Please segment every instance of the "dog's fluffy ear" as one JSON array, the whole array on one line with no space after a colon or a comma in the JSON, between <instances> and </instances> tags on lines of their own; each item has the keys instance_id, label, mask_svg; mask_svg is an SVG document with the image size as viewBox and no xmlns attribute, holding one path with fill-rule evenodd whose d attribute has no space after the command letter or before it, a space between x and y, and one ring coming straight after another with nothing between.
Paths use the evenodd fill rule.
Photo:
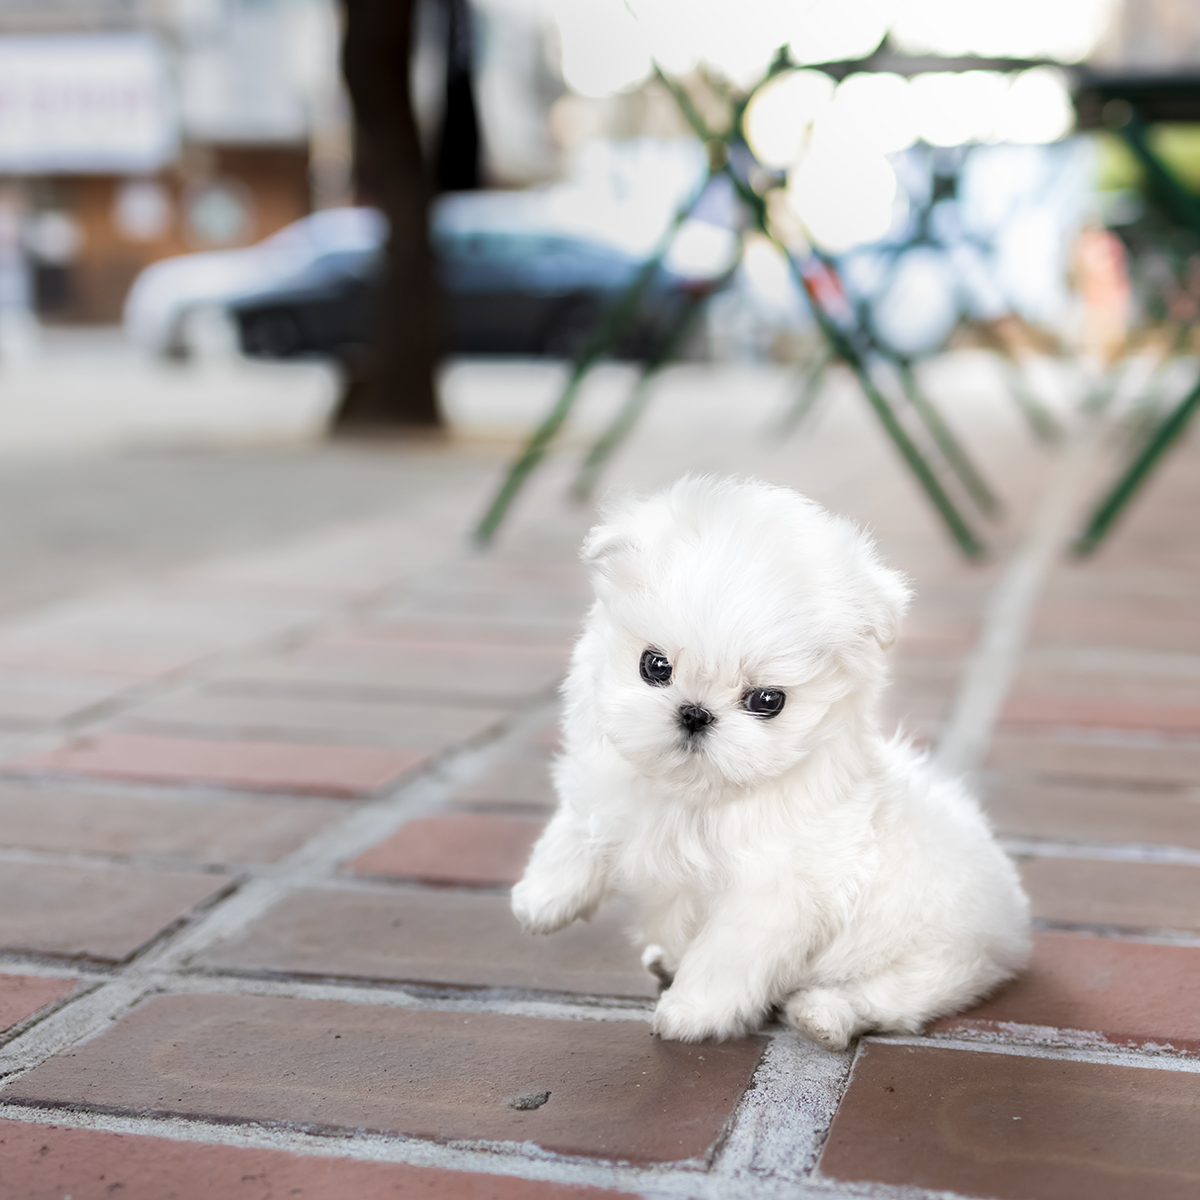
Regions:
<instances>
[{"instance_id":1,"label":"dog's fluffy ear","mask_svg":"<svg viewBox=\"0 0 1200 1200\"><path fill-rule=\"evenodd\" d=\"M866 613L870 634L885 651L896 641L902 619L906 612L912 597L912 592L905 577L899 572L883 566L872 552L868 566L868 585L871 591Z\"/></svg>"},{"instance_id":2,"label":"dog's fluffy ear","mask_svg":"<svg viewBox=\"0 0 1200 1200\"><path fill-rule=\"evenodd\" d=\"M593 587L600 598L609 597L617 589L627 589L636 584L638 577L637 563L644 548L627 504L604 513L605 519L590 530L581 547L580 557L592 570Z\"/></svg>"},{"instance_id":3,"label":"dog's fluffy ear","mask_svg":"<svg viewBox=\"0 0 1200 1200\"><path fill-rule=\"evenodd\" d=\"M588 565L607 572L614 560L635 548L636 543L631 530L623 521L601 523L593 527L586 536L581 548L580 557Z\"/></svg>"}]
</instances>

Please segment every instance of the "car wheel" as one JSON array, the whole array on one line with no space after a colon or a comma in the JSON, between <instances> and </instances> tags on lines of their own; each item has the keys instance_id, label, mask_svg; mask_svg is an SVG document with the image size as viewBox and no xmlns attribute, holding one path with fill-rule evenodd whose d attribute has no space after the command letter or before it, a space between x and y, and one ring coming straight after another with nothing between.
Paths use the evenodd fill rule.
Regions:
<instances>
[{"instance_id":1,"label":"car wheel","mask_svg":"<svg viewBox=\"0 0 1200 1200\"><path fill-rule=\"evenodd\" d=\"M245 326L244 341L246 353L253 356L271 358L286 358L300 351L303 345L303 337L300 327L293 317L285 313L269 313L254 318Z\"/></svg>"}]
</instances>

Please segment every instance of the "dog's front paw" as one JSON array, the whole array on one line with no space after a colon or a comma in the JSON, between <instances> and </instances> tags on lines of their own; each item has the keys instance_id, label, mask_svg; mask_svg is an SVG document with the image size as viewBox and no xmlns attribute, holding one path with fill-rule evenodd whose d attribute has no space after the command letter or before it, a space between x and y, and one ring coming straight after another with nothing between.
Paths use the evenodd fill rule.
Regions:
<instances>
[{"instance_id":1,"label":"dog's front paw","mask_svg":"<svg viewBox=\"0 0 1200 1200\"><path fill-rule=\"evenodd\" d=\"M829 1051L841 1051L846 1049L851 1039L864 1029L864 1022L847 999L832 989L814 988L796 993L788 999L784 1009L784 1020L809 1040Z\"/></svg>"},{"instance_id":2,"label":"dog's front paw","mask_svg":"<svg viewBox=\"0 0 1200 1200\"><path fill-rule=\"evenodd\" d=\"M720 1041L747 1033L748 1025L743 1013L691 1000L673 989L669 989L661 995L656 1007L651 1030L665 1040L693 1042L711 1039Z\"/></svg>"},{"instance_id":3,"label":"dog's front paw","mask_svg":"<svg viewBox=\"0 0 1200 1200\"><path fill-rule=\"evenodd\" d=\"M580 901L576 893L557 890L544 879L526 877L512 889L511 900L512 911L526 933L549 934L564 928L578 917L591 915Z\"/></svg>"}]
</instances>

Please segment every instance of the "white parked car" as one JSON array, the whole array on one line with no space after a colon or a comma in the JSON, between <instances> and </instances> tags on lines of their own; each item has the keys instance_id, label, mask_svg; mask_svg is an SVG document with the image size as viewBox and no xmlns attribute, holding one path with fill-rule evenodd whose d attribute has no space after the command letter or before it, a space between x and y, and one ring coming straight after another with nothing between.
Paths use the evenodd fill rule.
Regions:
<instances>
[{"instance_id":1,"label":"white parked car","mask_svg":"<svg viewBox=\"0 0 1200 1200\"><path fill-rule=\"evenodd\" d=\"M387 234L387 221L377 209L363 207L345 207L318 211L289 225L255 245L237 249L181 255L153 263L138 275L127 297L124 309L124 326L128 336L136 344L158 355L186 355L191 348L188 329L198 319L202 321L245 295L254 294L288 280L330 253L376 251L382 246Z\"/></svg>"}]
</instances>

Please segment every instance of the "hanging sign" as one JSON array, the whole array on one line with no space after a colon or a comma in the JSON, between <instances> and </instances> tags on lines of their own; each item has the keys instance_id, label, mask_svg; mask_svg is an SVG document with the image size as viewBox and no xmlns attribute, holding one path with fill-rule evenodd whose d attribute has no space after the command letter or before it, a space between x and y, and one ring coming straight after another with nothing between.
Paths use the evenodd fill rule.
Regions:
<instances>
[{"instance_id":1,"label":"hanging sign","mask_svg":"<svg viewBox=\"0 0 1200 1200\"><path fill-rule=\"evenodd\" d=\"M147 33L0 37L0 174L105 173L142 173L156 170L174 158L178 147L177 108L166 53L160 41Z\"/></svg>"}]
</instances>

